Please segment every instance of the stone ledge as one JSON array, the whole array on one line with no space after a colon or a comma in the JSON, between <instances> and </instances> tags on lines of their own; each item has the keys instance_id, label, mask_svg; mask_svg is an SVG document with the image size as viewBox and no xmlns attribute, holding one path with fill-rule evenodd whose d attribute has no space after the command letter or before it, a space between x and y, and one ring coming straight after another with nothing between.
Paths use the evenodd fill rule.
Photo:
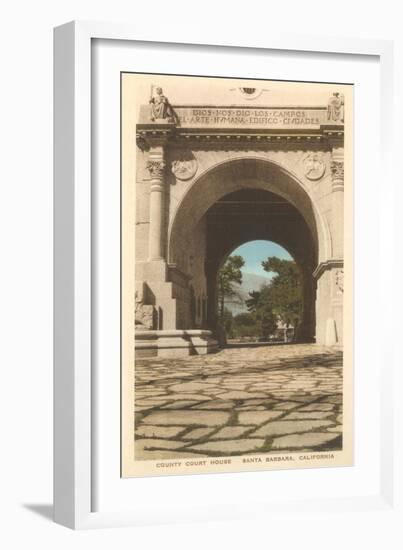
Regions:
<instances>
[{"instance_id":1,"label":"stone ledge","mask_svg":"<svg viewBox=\"0 0 403 550\"><path fill-rule=\"evenodd\" d=\"M135 357L143 357L157 355L161 357L180 357L192 355L212 353L218 349L218 344L212 337L211 331L205 330L192 329L190 330L145 330L135 331Z\"/></svg>"}]
</instances>

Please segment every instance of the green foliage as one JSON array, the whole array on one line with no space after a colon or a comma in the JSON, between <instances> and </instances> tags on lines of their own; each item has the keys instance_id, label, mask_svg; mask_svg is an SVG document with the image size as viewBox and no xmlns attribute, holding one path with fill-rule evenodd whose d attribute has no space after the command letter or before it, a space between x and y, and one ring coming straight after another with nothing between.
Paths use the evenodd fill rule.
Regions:
<instances>
[{"instance_id":1,"label":"green foliage","mask_svg":"<svg viewBox=\"0 0 403 550\"><path fill-rule=\"evenodd\" d=\"M272 309L270 304L262 304L257 310L255 314L257 320L259 324L259 329L260 337L266 339L271 335L275 333L277 326L277 318Z\"/></svg>"},{"instance_id":2,"label":"green foliage","mask_svg":"<svg viewBox=\"0 0 403 550\"><path fill-rule=\"evenodd\" d=\"M237 292L234 287L234 284L242 284L242 273L241 269L245 263L243 258L238 255L229 257L221 268L218 273L218 291L219 313L220 322L222 322L224 316L225 304L225 299L233 297L237 295Z\"/></svg>"},{"instance_id":3,"label":"green foliage","mask_svg":"<svg viewBox=\"0 0 403 550\"><path fill-rule=\"evenodd\" d=\"M249 312L254 313L256 312L259 302L261 294L261 292L257 291L251 291L253 292L249 292L249 294L250 298L245 301L245 303Z\"/></svg>"},{"instance_id":4,"label":"green foliage","mask_svg":"<svg viewBox=\"0 0 403 550\"><path fill-rule=\"evenodd\" d=\"M296 263L291 260L282 260L276 257L270 257L262 263L264 270L273 274L270 284L261 287L260 291L253 291L249 293L250 298L246 301L246 305L250 314L254 317L256 325L256 334L265 339L269 336L275 334L277 327L277 322L280 321L287 326L292 326L295 330L301 322L303 307L301 277L299 269Z\"/></svg>"},{"instance_id":5,"label":"green foliage","mask_svg":"<svg viewBox=\"0 0 403 550\"><path fill-rule=\"evenodd\" d=\"M224 312L222 320L222 324L225 330L226 334L229 338L233 338L233 325L234 321L232 312L228 309L224 307Z\"/></svg>"},{"instance_id":6,"label":"green foliage","mask_svg":"<svg viewBox=\"0 0 403 550\"><path fill-rule=\"evenodd\" d=\"M256 320L254 316L249 313L244 312L246 313L241 313L237 314L234 318L234 323L239 326L254 326Z\"/></svg>"},{"instance_id":7,"label":"green foliage","mask_svg":"<svg viewBox=\"0 0 403 550\"><path fill-rule=\"evenodd\" d=\"M261 287L259 291L253 291L249 293L249 298L245 301L249 313L241 313L235 316L225 307L225 299L234 298L237 294L234 284L242 284L242 274L241 269L245 263L241 256L230 256L218 273L219 318L221 325L229 337L241 338L243 337L268 339L272 335L276 334L278 321L296 330L302 319L303 308L301 275L297 264L292 260L282 260L276 257L270 257L262 263L264 270L272 274L270 284Z\"/></svg>"},{"instance_id":8,"label":"green foliage","mask_svg":"<svg viewBox=\"0 0 403 550\"><path fill-rule=\"evenodd\" d=\"M274 273L271 284L264 289L261 293L260 301L269 305L275 316L288 326L292 325L296 329L300 323L302 318L303 306L301 276L300 271L296 263L292 260L282 260L276 257L270 257L261 264L266 272Z\"/></svg>"},{"instance_id":9,"label":"green foliage","mask_svg":"<svg viewBox=\"0 0 403 550\"><path fill-rule=\"evenodd\" d=\"M233 317L233 337L239 338L246 337L255 337L258 335L259 331L257 324L256 319L254 315L249 313L241 313Z\"/></svg>"}]
</instances>

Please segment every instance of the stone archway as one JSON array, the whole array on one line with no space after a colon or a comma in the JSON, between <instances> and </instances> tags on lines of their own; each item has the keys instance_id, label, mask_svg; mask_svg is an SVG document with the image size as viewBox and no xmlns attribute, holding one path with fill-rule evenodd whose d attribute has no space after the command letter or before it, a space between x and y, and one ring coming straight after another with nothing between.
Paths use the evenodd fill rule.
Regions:
<instances>
[{"instance_id":1,"label":"stone archway","mask_svg":"<svg viewBox=\"0 0 403 550\"><path fill-rule=\"evenodd\" d=\"M251 240L271 240L286 248L296 260L301 270L304 290L304 315L301 330L301 340L315 341L315 310L316 284L313 274L318 262L320 243L325 247L328 239L326 234L320 236L317 227L317 215L307 194L294 179L288 178L284 171L263 161L253 159L237 160L215 168L200 178L188 192L179 206L170 232L169 247L170 262L183 270L189 270L184 250L189 251L189 257L198 256L197 274L204 270L204 277L198 276L195 286L199 285L199 292L207 294L207 326L202 327L214 330L216 323L216 279L219 266L225 257L236 247ZM186 232L181 231L181 227L186 227Z\"/></svg>"},{"instance_id":2,"label":"stone archway","mask_svg":"<svg viewBox=\"0 0 403 550\"><path fill-rule=\"evenodd\" d=\"M181 347L189 350L197 337L210 337L206 330L213 327L212 306L214 299L213 280L220 261L233 245L251 237L272 240L288 248L303 270L305 301L310 304L304 322L306 339L329 345L342 344L343 328L343 179L344 171L343 125L340 120L329 122L326 116L326 106L310 109L311 116L302 119L290 117L295 109L290 109L283 124L279 119L272 128L252 118L239 121L247 127L236 127L237 118L231 119L229 128L220 126L218 118L210 113L202 119L187 116L192 108L176 107L176 120L150 120L149 106L142 106L137 131L138 148L137 161L137 191L138 225L136 232L136 285L139 289L139 308L153 305L156 320L153 333L149 332L144 336L147 340L169 337L183 339L172 346L173 353ZM261 223L253 223L247 230L239 222L229 231L231 239L223 238L223 228L214 233L210 218L228 197L241 194L259 204L256 193L273 205L277 201L293 216L292 223L275 222L272 209L261 213L266 219ZM268 107L263 112L272 113Z\"/></svg>"}]
</instances>

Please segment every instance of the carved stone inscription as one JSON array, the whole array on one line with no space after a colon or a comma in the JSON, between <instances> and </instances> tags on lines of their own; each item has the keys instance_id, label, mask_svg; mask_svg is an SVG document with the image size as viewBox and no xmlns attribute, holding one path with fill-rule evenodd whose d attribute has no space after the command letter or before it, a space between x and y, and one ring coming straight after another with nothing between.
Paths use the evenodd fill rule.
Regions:
<instances>
[{"instance_id":1,"label":"carved stone inscription","mask_svg":"<svg viewBox=\"0 0 403 550\"><path fill-rule=\"evenodd\" d=\"M260 128L275 127L287 128L316 127L328 123L326 109L278 109L256 108L220 108L216 107L196 108L175 107L175 112L181 126L188 127L221 126L219 127L238 127L243 126Z\"/></svg>"}]
</instances>

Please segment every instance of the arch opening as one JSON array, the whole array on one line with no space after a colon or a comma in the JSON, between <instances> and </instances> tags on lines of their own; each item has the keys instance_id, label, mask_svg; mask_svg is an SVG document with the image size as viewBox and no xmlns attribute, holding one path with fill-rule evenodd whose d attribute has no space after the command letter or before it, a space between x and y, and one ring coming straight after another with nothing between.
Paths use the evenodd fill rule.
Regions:
<instances>
[{"instance_id":1,"label":"arch opening","mask_svg":"<svg viewBox=\"0 0 403 550\"><path fill-rule=\"evenodd\" d=\"M220 268L228 257L240 246L246 243L262 241L275 243L288 252L288 257L294 260L301 275L301 284L303 296L303 308L302 317L297 336L299 341L315 341L315 305L316 285L312 274L317 261L315 242L303 217L294 206L281 197L271 192L258 189L246 189L226 195L209 208L204 218L206 237L206 251L205 268L207 288L208 313L207 317L208 327L220 334L222 327L222 320L220 316L217 279Z\"/></svg>"},{"instance_id":2,"label":"arch opening","mask_svg":"<svg viewBox=\"0 0 403 550\"><path fill-rule=\"evenodd\" d=\"M298 264L285 248L272 241L262 240L248 241L237 247L224 257L219 266L216 283L217 293L217 317L227 344L237 346L254 342L277 343L290 343L299 341L299 333L304 311L310 305L304 303L303 288L303 273Z\"/></svg>"}]
</instances>

